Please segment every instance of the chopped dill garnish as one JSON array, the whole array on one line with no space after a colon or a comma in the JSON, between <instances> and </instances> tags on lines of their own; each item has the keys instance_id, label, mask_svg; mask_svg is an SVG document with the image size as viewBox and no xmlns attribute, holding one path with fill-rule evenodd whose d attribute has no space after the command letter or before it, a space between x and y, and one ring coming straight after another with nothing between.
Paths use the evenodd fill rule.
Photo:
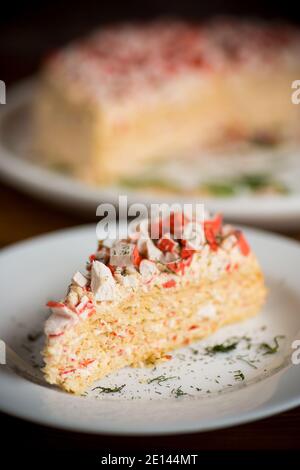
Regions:
<instances>
[{"instance_id":1,"label":"chopped dill garnish","mask_svg":"<svg viewBox=\"0 0 300 470\"><path fill-rule=\"evenodd\" d=\"M244 381L245 379L245 377L241 370L236 370L238 371L234 371L234 379L237 381Z\"/></svg>"},{"instance_id":2,"label":"chopped dill garnish","mask_svg":"<svg viewBox=\"0 0 300 470\"><path fill-rule=\"evenodd\" d=\"M191 347L191 349L190 347L191 351L194 355L198 355L199 353L200 352L196 349Z\"/></svg>"},{"instance_id":3,"label":"chopped dill garnish","mask_svg":"<svg viewBox=\"0 0 300 470\"><path fill-rule=\"evenodd\" d=\"M270 190L276 193L283 194L288 193L289 191L288 187L281 182L275 179L271 175L263 173L245 173L247 174L242 174L234 178L230 179L214 181L208 181L200 184L200 190L207 192L212 195L219 197L227 197L234 196L246 190L253 193L258 192L262 192Z\"/></svg>"},{"instance_id":4,"label":"chopped dill garnish","mask_svg":"<svg viewBox=\"0 0 300 470\"><path fill-rule=\"evenodd\" d=\"M173 389L171 393L175 395L176 398L179 398L180 396L187 395L187 393L182 391L182 387L181 389L182 386L178 387L177 389Z\"/></svg>"},{"instance_id":5,"label":"chopped dill garnish","mask_svg":"<svg viewBox=\"0 0 300 470\"><path fill-rule=\"evenodd\" d=\"M205 183L200 186L200 189L213 195L221 197L226 197L235 195L236 191L231 182L214 181L210 181L210 182Z\"/></svg>"},{"instance_id":6,"label":"chopped dill garnish","mask_svg":"<svg viewBox=\"0 0 300 470\"><path fill-rule=\"evenodd\" d=\"M267 343L261 343L260 345L260 349L262 349L265 351L263 355L273 354L277 352L279 348L279 341L277 340L282 339L286 337L282 335L278 335L274 337L273 342L274 340L274 344L273 346Z\"/></svg>"},{"instance_id":7,"label":"chopped dill garnish","mask_svg":"<svg viewBox=\"0 0 300 470\"><path fill-rule=\"evenodd\" d=\"M275 135L259 133L254 134L256 135L251 136L248 140L250 143L256 145L266 147L275 147L279 145L280 141Z\"/></svg>"},{"instance_id":8,"label":"chopped dill garnish","mask_svg":"<svg viewBox=\"0 0 300 470\"><path fill-rule=\"evenodd\" d=\"M115 388L111 388L107 387L98 386L92 389L92 391L97 390L99 390L101 394L102 393L116 393L121 392L121 390L127 385L125 384L124 384L120 386L115 386Z\"/></svg>"},{"instance_id":9,"label":"chopped dill garnish","mask_svg":"<svg viewBox=\"0 0 300 470\"><path fill-rule=\"evenodd\" d=\"M30 347L25 344L23 344L21 345L23 349L27 351L28 353L32 353L32 351Z\"/></svg>"},{"instance_id":10,"label":"chopped dill garnish","mask_svg":"<svg viewBox=\"0 0 300 470\"><path fill-rule=\"evenodd\" d=\"M207 354L212 355L218 353L225 353L233 350L236 349L237 346L239 341L236 341L228 340L223 343L212 346L206 347L205 350Z\"/></svg>"},{"instance_id":11,"label":"chopped dill garnish","mask_svg":"<svg viewBox=\"0 0 300 470\"><path fill-rule=\"evenodd\" d=\"M252 341L250 337L246 336L243 336L241 339L245 341L247 344L247 349L250 349L251 347L251 341Z\"/></svg>"},{"instance_id":12,"label":"chopped dill garnish","mask_svg":"<svg viewBox=\"0 0 300 470\"><path fill-rule=\"evenodd\" d=\"M147 188L151 187L169 191L180 191L180 186L174 182L168 181L167 179L163 179L152 177L141 176L140 178L128 178L120 180L119 183L122 186L132 189L138 189L147 187Z\"/></svg>"},{"instance_id":13,"label":"chopped dill garnish","mask_svg":"<svg viewBox=\"0 0 300 470\"><path fill-rule=\"evenodd\" d=\"M170 380L177 378L176 376L171 376L169 377L162 375L159 376L154 378L147 381L148 384L155 382L159 383L157 384L160 385L164 382Z\"/></svg>"}]
</instances>

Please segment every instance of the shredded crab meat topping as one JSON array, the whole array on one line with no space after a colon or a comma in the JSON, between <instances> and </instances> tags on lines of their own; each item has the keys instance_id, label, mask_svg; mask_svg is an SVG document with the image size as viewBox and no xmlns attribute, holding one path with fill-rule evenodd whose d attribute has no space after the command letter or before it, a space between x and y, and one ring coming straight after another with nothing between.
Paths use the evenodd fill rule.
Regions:
<instances>
[{"instance_id":1,"label":"shredded crab meat topping","mask_svg":"<svg viewBox=\"0 0 300 470\"><path fill-rule=\"evenodd\" d=\"M250 247L242 232L228 225L224 225L221 215L217 215L202 222L190 219L181 213L171 213L167 222L161 218L151 224L148 220L142 221L130 235L127 240L118 240L110 244L105 240L99 241L98 248L95 254L90 255L86 273L76 272L73 277L68 294L63 302L48 302L47 306L51 309L52 314L46 323L45 331L49 338L58 338L63 335L66 328L81 320L87 319L95 313L97 302L117 302L141 286L148 290L153 283L166 289L176 288L181 282L188 281L203 272L215 279L224 274L228 274L239 268L244 258L250 254ZM151 238L153 225L158 238Z\"/></svg>"}]
</instances>

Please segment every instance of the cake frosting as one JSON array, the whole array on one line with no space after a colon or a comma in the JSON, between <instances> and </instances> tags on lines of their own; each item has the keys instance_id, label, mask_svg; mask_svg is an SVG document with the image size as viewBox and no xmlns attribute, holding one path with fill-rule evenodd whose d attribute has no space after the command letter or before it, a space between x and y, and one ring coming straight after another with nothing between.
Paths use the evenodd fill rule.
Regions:
<instances>
[{"instance_id":1,"label":"cake frosting","mask_svg":"<svg viewBox=\"0 0 300 470\"><path fill-rule=\"evenodd\" d=\"M33 153L40 162L61 169L87 182L105 185L139 181L146 174L151 179L151 168L160 168L160 164L182 160L185 175L189 174L187 160L191 161L196 154L201 159L207 158L207 151L234 143L260 143L266 146L282 142L299 140L299 107L293 105L290 98L292 82L299 76L300 34L297 28L272 22L226 18L221 18L201 23L195 23L176 20L120 24L103 27L84 38L76 40L49 57L42 68L34 108ZM176 185L165 184L163 190L169 192L177 192ZM192 193L196 195L202 191L194 186ZM179 190L188 190L180 185Z\"/></svg>"}]
</instances>

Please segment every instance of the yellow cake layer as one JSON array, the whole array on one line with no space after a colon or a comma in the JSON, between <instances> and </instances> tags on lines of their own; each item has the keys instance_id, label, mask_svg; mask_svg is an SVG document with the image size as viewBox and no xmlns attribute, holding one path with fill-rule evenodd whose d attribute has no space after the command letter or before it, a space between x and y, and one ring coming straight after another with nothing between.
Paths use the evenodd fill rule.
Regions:
<instances>
[{"instance_id":1,"label":"yellow cake layer","mask_svg":"<svg viewBox=\"0 0 300 470\"><path fill-rule=\"evenodd\" d=\"M244 320L257 314L263 304L266 293L262 274L253 253L245 259L238 269L224 274L216 282L203 278L199 281L190 283L180 288L160 288L156 285L148 292L133 293L131 297L116 305L98 304L96 313L90 318L69 329L60 338L48 339L43 355L45 362L44 372L47 381L75 394L81 394L97 380L125 366L140 366L162 359L169 359L167 352L208 336L226 324ZM202 315L209 305L215 308L215 315L210 318Z\"/></svg>"}]
</instances>

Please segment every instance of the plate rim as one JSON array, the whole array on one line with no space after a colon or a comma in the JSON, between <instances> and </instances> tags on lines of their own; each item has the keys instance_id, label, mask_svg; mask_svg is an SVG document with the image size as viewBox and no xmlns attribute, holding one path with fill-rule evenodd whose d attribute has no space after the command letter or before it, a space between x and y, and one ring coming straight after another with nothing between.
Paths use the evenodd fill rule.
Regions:
<instances>
[{"instance_id":1,"label":"plate rim","mask_svg":"<svg viewBox=\"0 0 300 470\"><path fill-rule=\"evenodd\" d=\"M3 132L2 123L9 114L30 101L37 85L37 77L32 77L19 82L8 89L6 106L0 108L0 170L1 178L22 190L44 200L54 199L54 203L70 208L85 211L95 209L99 202L108 202L117 203L117 196L124 193L128 195L129 203L138 202L142 199L147 204L163 200L167 202L175 201L193 201L201 199L213 212L222 211L226 217L246 223L281 225L285 224L291 227L297 225L297 218L300 218L300 194L296 194L281 196L280 195L261 198L257 197L211 198L180 196L164 196L148 195L141 192L119 186L110 186L106 188L99 188L90 186L74 178L63 175L28 161L22 159L7 148L3 142Z\"/></svg>"},{"instance_id":2,"label":"plate rim","mask_svg":"<svg viewBox=\"0 0 300 470\"><path fill-rule=\"evenodd\" d=\"M284 412L294 409L300 406L300 394L299 397L295 398L287 403L279 404L265 407L258 411L254 412L250 410L237 416L231 417L227 417L217 423L213 421L205 426L199 427L199 423L190 424L176 428L171 428L160 430L143 428L143 431L134 429L125 429L124 427L118 428L115 426L109 427L89 428L85 423L83 427L69 423L66 423L62 421L58 424L46 419L33 417L28 413L19 413L12 411L8 412L0 408L0 412L18 419L21 419L41 426L64 431L92 435L124 436L162 436L211 432L238 426L240 426L272 417ZM1 398L0 405L1 407Z\"/></svg>"}]
</instances>

